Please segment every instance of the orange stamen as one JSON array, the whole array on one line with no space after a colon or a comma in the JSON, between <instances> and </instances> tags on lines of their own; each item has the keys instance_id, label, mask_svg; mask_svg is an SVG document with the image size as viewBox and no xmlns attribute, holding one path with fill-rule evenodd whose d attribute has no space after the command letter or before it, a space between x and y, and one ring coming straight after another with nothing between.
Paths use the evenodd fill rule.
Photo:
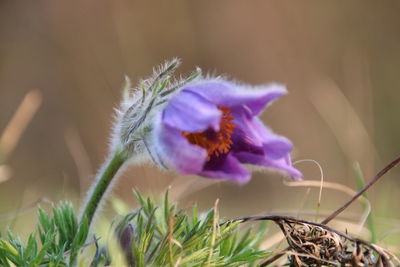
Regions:
<instances>
[{"instance_id":1,"label":"orange stamen","mask_svg":"<svg viewBox=\"0 0 400 267\"><path fill-rule=\"evenodd\" d=\"M219 156L228 153L231 147L232 143L231 136L236 126L232 121L234 120L230 109L225 107L219 107L217 108L223 112L220 123L220 128L218 132L210 131L210 130L193 133L185 132L181 132L191 144L197 145L207 150L208 156L208 161L212 155Z\"/></svg>"}]
</instances>

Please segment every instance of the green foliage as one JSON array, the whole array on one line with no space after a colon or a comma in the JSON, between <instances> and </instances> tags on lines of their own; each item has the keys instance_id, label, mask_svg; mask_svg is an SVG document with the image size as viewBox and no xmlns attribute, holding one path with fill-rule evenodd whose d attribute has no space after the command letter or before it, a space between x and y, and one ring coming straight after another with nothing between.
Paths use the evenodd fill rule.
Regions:
<instances>
[{"instance_id":1,"label":"green foliage","mask_svg":"<svg viewBox=\"0 0 400 267\"><path fill-rule=\"evenodd\" d=\"M371 211L368 215L367 220L367 226L369 230L371 235L370 240L371 243L376 243L377 241L377 235L374 221ZM361 190L365 185L365 180L360 165L357 163L355 163L354 166L356 182L357 184L358 190ZM363 207L365 210L369 208L367 204L363 202ZM363 195L368 201L368 194L364 191Z\"/></svg>"},{"instance_id":2,"label":"green foliage","mask_svg":"<svg viewBox=\"0 0 400 267\"><path fill-rule=\"evenodd\" d=\"M68 266L67 261L69 257L71 250L76 249L83 244L76 241L82 234L82 230L78 231L86 224L84 222L78 228L78 221L71 203L61 203L59 207L53 206L52 211L52 216L49 216L43 209L39 208L38 213L39 223L36 232L30 235L26 244L8 230L7 239L4 238L0 239L0 266L25 266L29 267L44 266Z\"/></svg>"},{"instance_id":3,"label":"green foliage","mask_svg":"<svg viewBox=\"0 0 400 267\"><path fill-rule=\"evenodd\" d=\"M232 223L219 226L218 212L213 209L199 216L195 206L189 214L169 202L167 193L163 201L158 205L149 198L145 198L138 193L135 194L140 205L138 209L114 220L106 235L113 237L114 242L109 242L109 237L103 235L94 241L87 242L85 238L88 232L88 225L85 219L79 224L72 205L64 202L58 207L53 207L51 217L40 207L38 212L39 224L36 232L31 234L25 244L11 232L7 232L7 237L0 237L0 267L25 266L29 267L42 266L87 266L98 267L111 265L116 266L220 266L237 266L244 265L253 266L261 259L267 257L266 252L257 249L264 236L266 229L266 223L261 223L254 234L251 229L239 230L239 222ZM82 258L86 260L87 264L82 264Z\"/></svg>"},{"instance_id":4,"label":"green foliage","mask_svg":"<svg viewBox=\"0 0 400 267\"><path fill-rule=\"evenodd\" d=\"M149 198L145 199L138 193L136 193L141 208L125 216L117 223L116 230L121 246L125 251L126 257L131 265L138 266L178 266L237 266L245 264L250 264L266 256L266 252L256 249L264 236L267 224L261 224L256 234L251 234L251 228L241 234L238 231L239 222L219 226L218 215L214 209L198 217L195 206L190 217L185 211L177 209L175 205L169 203L167 193L161 207L154 204ZM128 244L123 242L129 240Z\"/></svg>"}]
</instances>

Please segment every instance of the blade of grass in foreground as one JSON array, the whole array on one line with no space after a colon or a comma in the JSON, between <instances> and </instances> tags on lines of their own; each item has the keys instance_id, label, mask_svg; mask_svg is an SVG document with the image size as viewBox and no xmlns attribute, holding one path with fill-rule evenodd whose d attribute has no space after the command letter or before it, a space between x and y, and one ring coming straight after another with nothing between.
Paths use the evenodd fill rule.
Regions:
<instances>
[{"instance_id":1,"label":"blade of grass in foreground","mask_svg":"<svg viewBox=\"0 0 400 267\"><path fill-rule=\"evenodd\" d=\"M361 190L365 185L365 180L362 171L358 162L357 161L354 165L355 176L358 190ZM367 220L367 226L369 230L371 235L370 240L371 243L376 243L377 239L376 230L372 214L372 212L371 211L368 215ZM368 200L368 196L366 192L364 192L363 195ZM366 203L363 203L363 208L366 209Z\"/></svg>"}]
</instances>

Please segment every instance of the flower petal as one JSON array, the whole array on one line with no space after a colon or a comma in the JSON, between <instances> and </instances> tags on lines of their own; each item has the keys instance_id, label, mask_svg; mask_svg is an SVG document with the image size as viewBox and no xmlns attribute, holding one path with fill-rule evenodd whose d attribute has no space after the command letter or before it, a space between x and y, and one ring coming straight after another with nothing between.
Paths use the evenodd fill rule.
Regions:
<instances>
[{"instance_id":1,"label":"flower petal","mask_svg":"<svg viewBox=\"0 0 400 267\"><path fill-rule=\"evenodd\" d=\"M199 175L211 178L224 179L232 180L239 183L244 183L248 182L251 176L250 172L244 167L240 163L236 158L229 154L224 157L221 157L215 160L212 159L206 163L203 171L199 173Z\"/></svg>"},{"instance_id":2,"label":"flower petal","mask_svg":"<svg viewBox=\"0 0 400 267\"><path fill-rule=\"evenodd\" d=\"M293 150L293 146L290 140L285 137L277 135L265 126L260 119L254 118L250 123L252 126L252 128L262 139L263 146L266 154L271 158L278 159L284 157Z\"/></svg>"},{"instance_id":3,"label":"flower petal","mask_svg":"<svg viewBox=\"0 0 400 267\"><path fill-rule=\"evenodd\" d=\"M287 156L286 155L292 151L292 145L290 141L286 138L282 136L277 135L269 129L257 118L249 118L244 114L236 114L234 123L237 127L233 136L232 136L234 145L232 149L235 151L245 151L249 152L250 146L254 152L257 146L259 151L262 147L262 149L267 156L272 158L277 159ZM257 154L262 154L258 152Z\"/></svg>"},{"instance_id":4,"label":"flower petal","mask_svg":"<svg viewBox=\"0 0 400 267\"><path fill-rule=\"evenodd\" d=\"M302 174L296 169L292 167L290 159L290 153L292 149L292 144L287 138L275 134L263 124L261 120L255 117L250 117L244 112L235 111L235 123L237 127L232 138L233 143L232 148L232 154L242 163L246 163L264 166L274 168L283 171L296 178L302 177Z\"/></svg>"},{"instance_id":5,"label":"flower petal","mask_svg":"<svg viewBox=\"0 0 400 267\"><path fill-rule=\"evenodd\" d=\"M199 95L188 91L182 91L172 98L163 112L162 122L169 126L182 131L193 132L199 132L211 127L217 131L219 127L220 120L222 113L217 107L217 106Z\"/></svg>"},{"instance_id":6,"label":"flower petal","mask_svg":"<svg viewBox=\"0 0 400 267\"><path fill-rule=\"evenodd\" d=\"M182 174L197 174L202 170L208 156L206 150L198 146L190 144L182 134L180 130L172 128L167 125L162 125L155 129L154 134L158 136L155 138L158 142L154 144L157 153L166 165L175 169Z\"/></svg>"},{"instance_id":7,"label":"flower petal","mask_svg":"<svg viewBox=\"0 0 400 267\"><path fill-rule=\"evenodd\" d=\"M292 146L290 142L287 138L280 136L276 136L276 140L271 140L267 142L263 145L265 153L267 154L269 158L278 159L279 159L290 153L292 150Z\"/></svg>"},{"instance_id":8,"label":"flower petal","mask_svg":"<svg viewBox=\"0 0 400 267\"><path fill-rule=\"evenodd\" d=\"M193 85L184 89L184 91L190 91L200 95L211 102L215 103L216 105L228 107L243 106L247 106L254 116L258 115L265 107L269 103L286 93L286 88L282 85L276 84L272 84L260 87L256 87L251 89L246 89L243 87L226 81L216 80L215 81L203 82Z\"/></svg>"},{"instance_id":9,"label":"flower petal","mask_svg":"<svg viewBox=\"0 0 400 267\"><path fill-rule=\"evenodd\" d=\"M302 173L295 168L291 165L290 157L289 153L286 157L278 159L272 159L266 156L245 152L236 152L238 153L233 153L233 154L240 162L245 163L268 167L282 171L283 171L290 175L292 178L299 179L303 177Z\"/></svg>"}]
</instances>

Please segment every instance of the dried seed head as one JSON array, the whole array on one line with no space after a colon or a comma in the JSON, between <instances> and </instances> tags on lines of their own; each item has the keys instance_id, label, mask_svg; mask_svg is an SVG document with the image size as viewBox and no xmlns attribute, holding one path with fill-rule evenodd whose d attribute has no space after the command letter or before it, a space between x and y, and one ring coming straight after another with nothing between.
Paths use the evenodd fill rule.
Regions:
<instances>
[{"instance_id":1,"label":"dried seed head","mask_svg":"<svg viewBox=\"0 0 400 267\"><path fill-rule=\"evenodd\" d=\"M299 221L294 219L282 219L277 222L284 233L290 248L287 252L292 266L379 266L379 262L383 262L383 266L395 266L390 262L398 260L381 248L375 245L346 235L323 226Z\"/></svg>"}]
</instances>

